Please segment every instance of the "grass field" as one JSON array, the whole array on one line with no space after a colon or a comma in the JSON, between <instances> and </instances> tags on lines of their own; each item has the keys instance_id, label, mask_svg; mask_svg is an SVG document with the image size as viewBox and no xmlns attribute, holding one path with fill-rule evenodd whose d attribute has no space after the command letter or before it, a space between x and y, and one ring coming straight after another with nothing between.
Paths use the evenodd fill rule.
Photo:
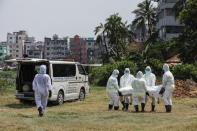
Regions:
<instances>
[{"instance_id":1,"label":"grass field","mask_svg":"<svg viewBox=\"0 0 197 131\"><path fill-rule=\"evenodd\" d=\"M94 131L92 130L113 131L117 130L120 131L134 131L138 130L153 131L196 131L197 129L197 98L178 99L174 100L173 113L165 113L162 101L158 106L156 113L149 113L150 107L151 106L147 105L145 113L133 113L133 107L130 107L130 112L114 111L107 111L107 106L108 100L105 93L105 88L93 87L90 94L85 101L67 102L60 106L56 106L50 105L47 109L46 115L40 119L38 116L36 107L33 105L24 105L19 103L14 97L14 90L7 91L3 96L0 96L0 130L5 131L17 130L32 131L63 131L61 130L70 131Z\"/></svg>"}]
</instances>

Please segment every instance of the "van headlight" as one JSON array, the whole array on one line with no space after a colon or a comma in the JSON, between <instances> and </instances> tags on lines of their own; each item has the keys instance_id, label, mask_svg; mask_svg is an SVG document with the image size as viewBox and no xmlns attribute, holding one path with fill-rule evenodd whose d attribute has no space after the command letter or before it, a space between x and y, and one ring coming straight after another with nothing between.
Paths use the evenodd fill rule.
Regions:
<instances>
[{"instance_id":1,"label":"van headlight","mask_svg":"<svg viewBox=\"0 0 197 131\"><path fill-rule=\"evenodd\" d=\"M28 85L23 85L22 89L23 89L24 92L26 92L30 91L30 86Z\"/></svg>"}]
</instances>

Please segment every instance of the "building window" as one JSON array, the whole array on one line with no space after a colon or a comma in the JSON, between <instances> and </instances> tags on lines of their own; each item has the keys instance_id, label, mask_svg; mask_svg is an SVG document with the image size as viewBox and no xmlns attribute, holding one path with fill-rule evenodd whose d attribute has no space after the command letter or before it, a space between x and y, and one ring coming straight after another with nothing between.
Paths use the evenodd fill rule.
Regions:
<instances>
[{"instance_id":1,"label":"building window","mask_svg":"<svg viewBox=\"0 0 197 131\"><path fill-rule=\"evenodd\" d=\"M47 50L50 50L50 47L47 47Z\"/></svg>"},{"instance_id":2,"label":"building window","mask_svg":"<svg viewBox=\"0 0 197 131\"><path fill-rule=\"evenodd\" d=\"M15 56L18 57L18 55Z\"/></svg>"},{"instance_id":3,"label":"building window","mask_svg":"<svg viewBox=\"0 0 197 131\"><path fill-rule=\"evenodd\" d=\"M165 15L168 16L173 16L174 14L173 9L169 8L166 8L165 11Z\"/></svg>"},{"instance_id":4,"label":"building window","mask_svg":"<svg viewBox=\"0 0 197 131\"><path fill-rule=\"evenodd\" d=\"M19 48L18 44L17 46L16 44L16 48Z\"/></svg>"},{"instance_id":5,"label":"building window","mask_svg":"<svg viewBox=\"0 0 197 131\"><path fill-rule=\"evenodd\" d=\"M12 37L9 38L12 39Z\"/></svg>"},{"instance_id":6,"label":"building window","mask_svg":"<svg viewBox=\"0 0 197 131\"><path fill-rule=\"evenodd\" d=\"M19 37L19 40L21 40L21 37Z\"/></svg>"},{"instance_id":7,"label":"building window","mask_svg":"<svg viewBox=\"0 0 197 131\"><path fill-rule=\"evenodd\" d=\"M166 29L166 33L182 33L183 31L183 27L181 26L167 26L165 27Z\"/></svg>"}]
</instances>

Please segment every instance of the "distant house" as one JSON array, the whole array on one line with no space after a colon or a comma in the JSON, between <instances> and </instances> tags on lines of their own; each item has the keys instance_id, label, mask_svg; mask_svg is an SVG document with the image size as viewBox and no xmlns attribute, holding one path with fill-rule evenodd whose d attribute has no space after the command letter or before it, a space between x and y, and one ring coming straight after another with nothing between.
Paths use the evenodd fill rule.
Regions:
<instances>
[{"instance_id":1,"label":"distant house","mask_svg":"<svg viewBox=\"0 0 197 131\"><path fill-rule=\"evenodd\" d=\"M167 60L166 59L166 64L167 62L170 66L174 66L177 65L182 64L182 62L180 58L179 57L180 54L178 54L172 57Z\"/></svg>"}]
</instances>

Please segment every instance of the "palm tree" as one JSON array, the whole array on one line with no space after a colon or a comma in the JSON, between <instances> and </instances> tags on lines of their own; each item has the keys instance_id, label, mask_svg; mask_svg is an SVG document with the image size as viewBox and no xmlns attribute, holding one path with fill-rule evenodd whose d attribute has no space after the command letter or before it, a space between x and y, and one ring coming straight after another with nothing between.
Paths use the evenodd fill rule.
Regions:
<instances>
[{"instance_id":1,"label":"palm tree","mask_svg":"<svg viewBox=\"0 0 197 131\"><path fill-rule=\"evenodd\" d=\"M122 18L117 14L113 14L115 15L111 15L108 19L107 17L106 22L105 24L101 24L95 28L95 34L98 35L97 38L98 42L103 43L105 47L106 52L108 57L112 56L116 58L116 59L120 59L127 53L126 50L126 46L128 43L130 39L131 41L132 36L131 32L129 29L129 25L127 25L127 22L122 22Z\"/></svg>"},{"instance_id":2,"label":"palm tree","mask_svg":"<svg viewBox=\"0 0 197 131\"><path fill-rule=\"evenodd\" d=\"M143 30L142 34L144 35L143 37L145 37L145 33L146 27L148 28L148 36L150 37L153 33L155 28L156 22L156 8L154 7L152 2L150 1L152 0L147 0L143 1L144 2L138 4L138 9L134 10L135 11L131 12L135 14L135 18L132 23L132 26L136 29L142 28L141 29Z\"/></svg>"}]
</instances>

